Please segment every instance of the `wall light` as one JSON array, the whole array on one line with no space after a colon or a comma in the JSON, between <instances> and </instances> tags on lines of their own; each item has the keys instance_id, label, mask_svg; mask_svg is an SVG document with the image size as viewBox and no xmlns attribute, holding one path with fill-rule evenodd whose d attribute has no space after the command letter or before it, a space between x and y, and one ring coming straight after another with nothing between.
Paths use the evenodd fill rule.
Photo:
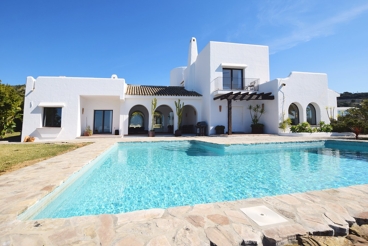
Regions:
<instances>
[{"instance_id":1,"label":"wall light","mask_svg":"<svg viewBox=\"0 0 368 246\"><path fill-rule=\"evenodd\" d=\"M84 108L82 108L82 114L84 114Z\"/></svg>"},{"instance_id":2,"label":"wall light","mask_svg":"<svg viewBox=\"0 0 368 246\"><path fill-rule=\"evenodd\" d=\"M220 106L219 104L219 112L221 112L222 108L221 104Z\"/></svg>"}]
</instances>

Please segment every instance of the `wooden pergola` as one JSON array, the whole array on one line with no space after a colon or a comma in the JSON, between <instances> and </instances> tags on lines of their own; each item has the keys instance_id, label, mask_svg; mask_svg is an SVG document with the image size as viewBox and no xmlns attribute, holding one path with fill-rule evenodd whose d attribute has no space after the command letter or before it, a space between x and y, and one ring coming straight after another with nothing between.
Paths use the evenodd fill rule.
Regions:
<instances>
[{"instance_id":1,"label":"wooden pergola","mask_svg":"<svg viewBox=\"0 0 368 246\"><path fill-rule=\"evenodd\" d=\"M226 99L228 103L228 135L232 135L232 101L237 101L237 100L241 101L246 100L244 101L257 100L274 100L274 96L270 93L259 93L239 92L233 93L235 92L231 92L222 95L218 95L214 97L214 100L224 100Z\"/></svg>"}]
</instances>

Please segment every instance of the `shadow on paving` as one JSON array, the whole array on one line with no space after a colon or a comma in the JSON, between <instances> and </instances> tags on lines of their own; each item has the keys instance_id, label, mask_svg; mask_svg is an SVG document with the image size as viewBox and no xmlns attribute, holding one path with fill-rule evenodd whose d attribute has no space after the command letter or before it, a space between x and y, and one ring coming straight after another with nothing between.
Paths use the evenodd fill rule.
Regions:
<instances>
[{"instance_id":1,"label":"shadow on paving","mask_svg":"<svg viewBox=\"0 0 368 246\"><path fill-rule=\"evenodd\" d=\"M4 139L0 139L0 141L11 142L21 142L21 136L16 136L12 137L9 137Z\"/></svg>"}]
</instances>

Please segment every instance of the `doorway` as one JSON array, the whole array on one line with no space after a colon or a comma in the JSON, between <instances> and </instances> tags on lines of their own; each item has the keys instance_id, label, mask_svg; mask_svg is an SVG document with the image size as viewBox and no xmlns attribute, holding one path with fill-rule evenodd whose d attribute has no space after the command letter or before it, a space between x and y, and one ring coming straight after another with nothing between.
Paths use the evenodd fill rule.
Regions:
<instances>
[{"instance_id":1,"label":"doorway","mask_svg":"<svg viewBox=\"0 0 368 246\"><path fill-rule=\"evenodd\" d=\"M94 110L94 122L93 133L96 134L112 134L112 124L113 114L112 110Z\"/></svg>"},{"instance_id":2,"label":"doorway","mask_svg":"<svg viewBox=\"0 0 368 246\"><path fill-rule=\"evenodd\" d=\"M233 106L232 109L232 132L244 132L243 115L243 107L235 106Z\"/></svg>"}]
</instances>

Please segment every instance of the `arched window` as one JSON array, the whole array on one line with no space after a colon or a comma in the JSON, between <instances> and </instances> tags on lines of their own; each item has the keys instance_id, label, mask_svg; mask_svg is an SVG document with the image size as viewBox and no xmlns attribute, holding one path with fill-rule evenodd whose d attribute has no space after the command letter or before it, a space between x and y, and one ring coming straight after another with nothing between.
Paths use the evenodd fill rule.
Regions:
<instances>
[{"instance_id":1,"label":"arched window","mask_svg":"<svg viewBox=\"0 0 368 246\"><path fill-rule=\"evenodd\" d=\"M292 121L292 125L298 125L300 121L299 118L299 111L297 106L293 103L289 106L288 112L288 116L291 120Z\"/></svg>"},{"instance_id":2,"label":"arched window","mask_svg":"<svg viewBox=\"0 0 368 246\"><path fill-rule=\"evenodd\" d=\"M139 111L136 111L132 113L130 117L129 127L137 128L138 127L143 127L144 125L144 117L143 113Z\"/></svg>"},{"instance_id":3,"label":"arched window","mask_svg":"<svg viewBox=\"0 0 368 246\"><path fill-rule=\"evenodd\" d=\"M307 121L310 125L316 125L316 112L315 107L311 104L309 104L306 109Z\"/></svg>"}]
</instances>

